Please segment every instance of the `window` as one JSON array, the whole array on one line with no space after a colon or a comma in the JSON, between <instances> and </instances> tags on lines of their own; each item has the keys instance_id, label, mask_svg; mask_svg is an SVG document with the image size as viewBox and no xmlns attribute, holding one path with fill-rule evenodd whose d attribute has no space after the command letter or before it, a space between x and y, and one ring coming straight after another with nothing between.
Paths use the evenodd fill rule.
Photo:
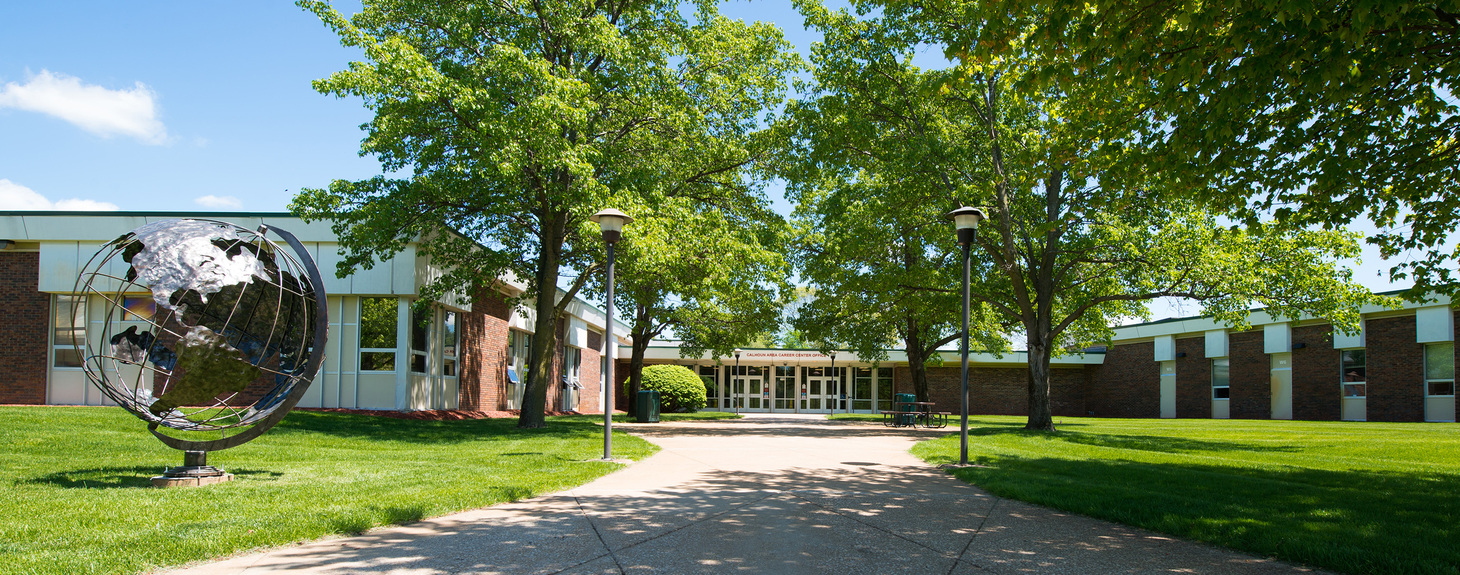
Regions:
<instances>
[{"instance_id":1,"label":"window","mask_svg":"<svg viewBox=\"0 0 1460 575\"><path fill-rule=\"evenodd\" d=\"M85 296L55 295L53 302L53 366L59 368L82 368L82 357L81 348L85 343Z\"/></svg>"},{"instance_id":2,"label":"window","mask_svg":"<svg viewBox=\"0 0 1460 575\"><path fill-rule=\"evenodd\" d=\"M525 384L526 375L524 369L528 360L528 354L531 347L532 334L516 330L509 330L508 342L506 352L508 389L508 409L516 409L520 407Z\"/></svg>"},{"instance_id":3,"label":"window","mask_svg":"<svg viewBox=\"0 0 1460 575\"><path fill-rule=\"evenodd\" d=\"M716 384L716 376L717 368L714 366L699 366L698 373L705 386L707 401L707 405L711 408L718 408L720 404L718 400L718 387Z\"/></svg>"},{"instance_id":4,"label":"window","mask_svg":"<svg viewBox=\"0 0 1460 575\"><path fill-rule=\"evenodd\" d=\"M578 386L581 367L581 349L574 347L565 347L564 360L564 383L573 386Z\"/></svg>"},{"instance_id":5,"label":"window","mask_svg":"<svg viewBox=\"0 0 1460 575\"><path fill-rule=\"evenodd\" d=\"M881 367L877 369L877 376L876 391L878 398L878 409L891 409L893 394L893 368Z\"/></svg>"},{"instance_id":6,"label":"window","mask_svg":"<svg viewBox=\"0 0 1460 575\"><path fill-rule=\"evenodd\" d=\"M395 364L397 341L397 300L393 298L361 298L360 350L360 370L365 371L395 371Z\"/></svg>"},{"instance_id":7,"label":"window","mask_svg":"<svg viewBox=\"0 0 1460 575\"><path fill-rule=\"evenodd\" d=\"M443 315L442 329L443 333L443 375L447 377L453 377L457 375L456 371L458 338L457 323L457 313L452 311L445 311Z\"/></svg>"},{"instance_id":8,"label":"window","mask_svg":"<svg viewBox=\"0 0 1460 575\"><path fill-rule=\"evenodd\" d=\"M853 379L852 388L852 410L872 410L873 368L852 368Z\"/></svg>"},{"instance_id":9,"label":"window","mask_svg":"<svg viewBox=\"0 0 1460 575\"><path fill-rule=\"evenodd\" d=\"M1341 351L1341 376L1343 397L1355 398L1366 397L1366 372L1365 368L1366 362L1365 350L1361 349Z\"/></svg>"},{"instance_id":10,"label":"window","mask_svg":"<svg viewBox=\"0 0 1460 575\"><path fill-rule=\"evenodd\" d=\"M1212 389L1212 399L1229 399L1230 395L1229 362L1228 358L1211 359Z\"/></svg>"},{"instance_id":11,"label":"window","mask_svg":"<svg viewBox=\"0 0 1460 575\"><path fill-rule=\"evenodd\" d=\"M1426 396L1455 396L1453 342L1426 344L1425 349L1425 362Z\"/></svg>"},{"instance_id":12,"label":"window","mask_svg":"<svg viewBox=\"0 0 1460 575\"><path fill-rule=\"evenodd\" d=\"M411 319L410 372L422 374L427 373L427 360L430 325L435 310L429 309L423 312L417 310L413 304L411 312Z\"/></svg>"}]
</instances>

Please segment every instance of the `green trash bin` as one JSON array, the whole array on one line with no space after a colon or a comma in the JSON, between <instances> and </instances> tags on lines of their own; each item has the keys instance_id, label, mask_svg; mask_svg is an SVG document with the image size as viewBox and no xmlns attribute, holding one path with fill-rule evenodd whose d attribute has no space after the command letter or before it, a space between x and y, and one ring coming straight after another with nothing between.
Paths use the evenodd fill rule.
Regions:
<instances>
[{"instance_id":1,"label":"green trash bin","mask_svg":"<svg viewBox=\"0 0 1460 575\"><path fill-rule=\"evenodd\" d=\"M656 423L660 422L660 393L656 390L642 390L638 392L636 400L636 421L640 423Z\"/></svg>"},{"instance_id":2,"label":"green trash bin","mask_svg":"<svg viewBox=\"0 0 1460 575\"><path fill-rule=\"evenodd\" d=\"M917 401L915 394L907 393L897 393L894 397L894 410L906 412L915 411L912 404ZM896 426L911 426L914 422L915 416L911 414L900 414L896 416Z\"/></svg>"}]
</instances>

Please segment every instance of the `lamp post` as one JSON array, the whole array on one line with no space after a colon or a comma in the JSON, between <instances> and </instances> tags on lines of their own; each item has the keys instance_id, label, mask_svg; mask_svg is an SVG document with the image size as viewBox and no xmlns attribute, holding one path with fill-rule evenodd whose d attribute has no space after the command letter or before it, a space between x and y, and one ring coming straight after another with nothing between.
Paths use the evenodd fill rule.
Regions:
<instances>
[{"instance_id":1,"label":"lamp post","mask_svg":"<svg viewBox=\"0 0 1460 575\"><path fill-rule=\"evenodd\" d=\"M740 357L743 351L738 348L734 350L734 354L736 361L735 366L730 381L730 398L734 411L738 416L739 410L739 399L735 392L738 388L737 381L741 374L739 372Z\"/></svg>"},{"instance_id":2,"label":"lamp post","mask_svg":"<svg viewBox=\"0 0 1460 575\"><path fill-rule=\"evenodd\" d=\"M962 249L963 276L962 289L961 373L961 415L960 438L960 465L968 465L968 421L969 401L968 378L969 333L971 266L970 248L976 237L976 230L978 223L986 218L984 212L977 208L964 206L947 214L945 217L953 221L957 231L957 240Z\"/></svg>"},{"instance_id":3,"label":"lamp post","mask_svg":"<svg viewBox=\"0 0 1460 575\"><path fill-rule=\"evenodd\" d=\"M631 217L616 209L607 208L590 217L591 221L599 224L607 248L605 343L606 359L604 417L604 460L612 460L612 442L611 437L612 417L614 409L614 390L616 383L614 379L615 355L616 345L613 338L615 244L621 239L623 226L634 221ZM541 293L538 297L547 297Z\"/></svg>"},{"instance_id":4,"label":"lamp post","mask_svg":"<svg viewBox=\"0 0 1460 575\"><path fill-rule=\"evenodd\" d=\"M841 393L842 389L840 379L836 377L835 366L836 352L833 351L829 356L831 360L830 377L832 378L833 392L833 402L832 413L835 414L835 410L836 404L845 400L845 394ZM849 405L846 412L850 413Z\"/></svg>"}]
</instances>

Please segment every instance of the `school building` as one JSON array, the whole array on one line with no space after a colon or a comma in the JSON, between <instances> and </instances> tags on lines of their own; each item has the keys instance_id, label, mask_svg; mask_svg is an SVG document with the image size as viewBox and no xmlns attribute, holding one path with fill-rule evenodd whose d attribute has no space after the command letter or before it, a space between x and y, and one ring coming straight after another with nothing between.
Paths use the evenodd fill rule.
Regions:
<instances>
[{"instance_id":1,"label":"school building","mask_svg":"<svg viewBox=\"0 0 1460 575\"><path fill-rule=\"evenodd\" d=\"M425 314L413 309L421 285L440 272L412 244L390 259L342 279L335 277L339 241L326 222L307 223L286 213L75 212L0 212L0 301L4 301L5 321L0 322L0 404L108 405L112 402L84 379L81 353L71 335L104 320L108 304L100 296L90 295L82 317L72 318L73 293L79 272L103 244L145 224L166 219L195 218L225 221L253 230L265 223L292 232L309 249L324 279L330 325L324 364L298 407L386 410L466 410L497 411L517 409L522 398L527 350L534 336L535 315L530 305L511 310L507 300L524 292L521 284L506 280L480 287L469 304L454 297L432 302ZM602 412L604 312L583 300L574 300L556 328L563 341L555 350L547 406L554 411ZM149 294L139 293L124 303L128 313L148 314L157 312ZM615 324L617 334L628 333L623 324Z\"/></svg>"},{"instance_id":2,"label":"school building","mask_svg":"<svg viewBox=\"0 0 1460 575\"><path fill-rule=\"evenodd\" d=\"M5 303L6 321L0 324L0 404L105 404L108 400L85 382L71 334L81 327L69 315L77 273L103 243L151 221L189 217L222 220L253 229L266 222L294 233L310 249L325 278L331 327L324 366L299 406L389 410L513 410L520 405L527 348L535 334L532 307L510 309L508 299L522 293L522 285L506 280L479 288L470 305L453 297L433 302L425 315L412 310L421 285L440 272L411 245L389 260L341 280L333 276L339 242L327 223L306 223L287 213L0 212L0 296ZM1054 359L1050 398L1056 416L1456 422L1454 333L1455 313L1446 297L1428 302L1405 302L1401 309L1365 308L1359 335L1338 334L1322 317L1285 322L1258 312L1249 317L1253 328L1237 332L1206 318L1173 319L1117 328L1110 345ZM846 351L825 355L811 350L749 349L734 357L682 358L674 341L651 345L645 362L687 365L704 379L712 410L779 413L879 412L890 408L894 393L913 391L905 354L892 350L882 363L862 362ZM576 299L556 329L563 340L555 351L547 406L555 410L602 413L604 314L598 306ZM970 413L1019 415L1027 412L1025 353L972 353L970 359ZM959 353L945 350L941 366L928 368L930 398L940 411L958 411ZM615 322L617 405L626 405L623 387L628 371L627 327ZM101 301L88 301L87 323L101 320Z\"/></svg>"}]
</instances>

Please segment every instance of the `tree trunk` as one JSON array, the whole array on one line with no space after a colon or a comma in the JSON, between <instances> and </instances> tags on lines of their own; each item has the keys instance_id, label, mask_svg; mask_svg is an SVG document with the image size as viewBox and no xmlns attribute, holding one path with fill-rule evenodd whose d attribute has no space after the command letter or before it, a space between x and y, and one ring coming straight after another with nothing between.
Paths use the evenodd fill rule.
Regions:
<instances>
[{"instance_id":1,"label":"tree trunk","mask_svg":"<svg viewBox=\"0 0 1460 575\"><path fill-rule=\"evenodd\" d=\"M1033 430L1056 431L1052 417L1050 394L1050 366L1052 350L1049 340L1037 342L1030 340L1028 348L1028 404L1029 408L1026 429Z\"/></svg>"},{"instance_id":2,"label":"tree trunk","mask_svg":"<svg viewBox=\"0 0 1460 575\"><path fill-rule=\"evenodd\" d=\"M558 346L556 286L561 259L563 215L547 210L541 219L540 246L536 278L537 297L535 303L536 317L532 342L529 352L528 370L519 417L518 428L541 428L545 426L546 397L548 388L552 383L551 372L554 351Z\"/></svg>"},{"instance_id":3,"label":"tree trunk","mask_svg":"<svg viewBox=\"0 0 1460 575\"><path fill-rule=\"evenodd\" d=\"M906 352L913 382L913 391L918 401L929 401L926 361L927 355L924 351L923 343L916 330L916 321L909 319L909 333L905 338Z\"/></svg>"}]
</instances>

